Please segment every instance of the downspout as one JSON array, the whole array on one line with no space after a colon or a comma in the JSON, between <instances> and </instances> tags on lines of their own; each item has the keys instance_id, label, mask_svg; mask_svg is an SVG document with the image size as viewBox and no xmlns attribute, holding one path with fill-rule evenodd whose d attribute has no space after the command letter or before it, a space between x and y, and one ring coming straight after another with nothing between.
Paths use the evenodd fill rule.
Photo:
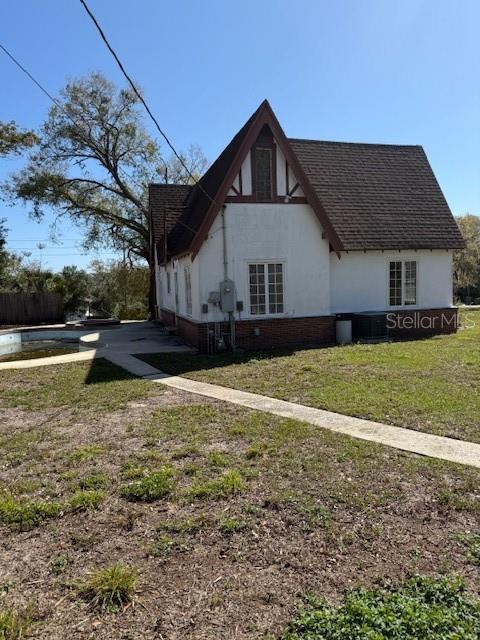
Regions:
<instances>
[{"instance_id":1,"label":"downspout","mask_svg":"<svg viewBox=\"0 0 480 640\"><path fill-rule=\"evenodd\" d=\"M222 221L222 229L223 251L223 260L224 280L228 280L228 261L227 244L226 221L225 210L226 212L226 204L223 204L222 207L221 217ZM235 324L234 313L230 311L228 314L229 318L230 332L230 339L232 351L236 351L235 328Z\"/></svg>"},{"instance_id":2,"label":"downspout","mask_svg":"<svg viewBox=\"0 0 480 640\"><path fill-rule=\"evenodd\" d=\"M226 204L222 204L222 209L221 215L222 225L223 250L223 260L224 276L224 280L228 280L228 263L227 248L226 225L225 212L226 208Z\"/></svg>"}]
</instances>

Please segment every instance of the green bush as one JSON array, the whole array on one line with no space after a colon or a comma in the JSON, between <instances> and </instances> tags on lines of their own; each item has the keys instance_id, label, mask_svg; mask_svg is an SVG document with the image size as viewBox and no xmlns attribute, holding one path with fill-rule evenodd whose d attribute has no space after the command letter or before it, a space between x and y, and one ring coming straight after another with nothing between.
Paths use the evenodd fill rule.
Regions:
<instances>
[{"instance_id":1,"label":"green bush","mask_svg":"<svg viewBox=\"0 0 480 640\"><path fill-rule=\"evenodd\" d=\"M397 588L357 589L346 596L343 604L336 608L331 606L324 601L311 596L306 598L306 603L299 611L297 617L290 625L282 640L457 640L477 640L480 636L480 601L468 597L461 579L444 577L438 579L416 576Z\"/></svg>"},{"instance_id":2,"label":"green bush","mask_svg":"<svg viewBox=\"0 0 480 640\"><path fill-rule=\"evenodd\" d=\"M105 497L104 491L92 489L89 490L79 489L73 495L69 502L70 508L74 511L91 511L97 509L103 501Z\"/></svg>"},{"instance_id":3,"label":"green bush","mask_svg":"<svg viewBox=\"0 0 480 640\"><path fill-rule=\"evenodd\" d=\"M187 497L195 499L207 500L210 499L219 499L240 493L245 487L245 483L238 471L232 469L227 471L222 477L202 482L194 483L187 492Z\"/></svg>"},{"instance_id":4,"label":"green bush","mask_svg":"<svg viewBox=\"0 0 480 640\"><path fill-rule=\"evenodd\" d=\"M44 501L28 500L18 500L13 496L9 494L0 494L0 522L10 525L15 525L24 530L37 526L46 519L58 516L62 510L62 505L57 503L52 503Z\"/></svg>"},{"instance_id":5,"label":"green bush","mask_svg":"<svg viewBox=\"0 0 480 640\"><path fill-rule=\"evenodd\" d=\"M12 608L9 608L3 611L0 611L0 640L22 640L27 637L27 635L32 625L35 621L36 616L31 611L27 609L21 611L17 611Z\"/></svg>"},{"instance_id":6,"label":"green bush","mask_svg":"<svg viewBox=\"0 0 480 640\"><path fill-rule=\"evenodd\" d=\"M105 488L109 481L108 475L104 473L97 473L89 476L84 477L80 479L79 484L79 488L84 490L101 489Z\"/></svg>"},{"instance_id":7,"label":"green bush","mask_svg":"<svg viewBox=\"0 0 480 640\"><path fill-rule=\"evenodd\" d=\"M120 563L117 563L88 575L85 579L77 583L77 588L81 597L87 601L92 608L106 609L112 611L117 609L132 600L137 580L135 571L131 568Z\"/></svg>"},{"instance_id":8,"label":"green bush","mask_svg":"<svg viewBox=\"0 0 480 640\"><path fill-rule=\"evenodd\" d=\"M173 477L174 473L173 469L169 467L164 467L158 471L149 473L141 478L124 485L121 489L121 495L130 501L152 502L164 497L170 493L173 487L174 483Z\"/></svg>"}]
</instances>

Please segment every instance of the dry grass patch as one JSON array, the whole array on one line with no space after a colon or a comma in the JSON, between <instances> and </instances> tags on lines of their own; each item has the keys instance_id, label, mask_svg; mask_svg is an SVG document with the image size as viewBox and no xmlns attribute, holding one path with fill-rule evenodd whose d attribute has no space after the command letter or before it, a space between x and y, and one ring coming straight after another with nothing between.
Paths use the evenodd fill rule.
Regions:
<instances>
[{"instance_id":1,"label":"dry grass patch","mask_svg":"<svg viewBox=\"0 0 480 640\"><path fill-rule=\"evenodd\" d=\"M44 370L22 382L15 377L0 393L0 437L16 437L36 429L43 434L22 450L14 465L9 459L0 462L3 508L0 585L10 585L0 596L2 610L23 611L28 602L38 602L42 616L35 626L35 636L55 640L70 640L73 636L110 640L126 638L201 640L218 636L229 640L253 640L282 635L300 594L311 589L332 604L340 603L344 591L361 584L370 589L385 575L399 582L412 573L434 574L453 571L462 575L471 591L478 590L478 571L473 534L479 530L478 471L418 457L321 430L315 427L149 385L147 395L124 401L119 387L114 410L96 411L96 407L76 406L75 400L88 384L88 369L83 364L83 378L70 388L71 403L55 409L4 406L5 393L36 387L49 394ZM115 371L103 371L109 382L99 383L96 398L102 406L108 406ZM118 558L127 572L111 568ZM131 587L132 567L140 585ZM121 615L108 615L111 609L121 609ZM116 382L129 386L129 379Z\"/></svg>"}]
</instances>

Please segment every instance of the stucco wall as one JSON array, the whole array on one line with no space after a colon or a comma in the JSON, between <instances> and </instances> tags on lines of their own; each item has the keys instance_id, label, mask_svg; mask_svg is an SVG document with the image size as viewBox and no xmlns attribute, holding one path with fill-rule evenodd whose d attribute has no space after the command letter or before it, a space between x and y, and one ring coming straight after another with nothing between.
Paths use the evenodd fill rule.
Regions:
<instances>
[{"instance_id":1,"label":"stucco wall","mask_svg":"<svg viewBox=\"0 0 480 640\"><path fill-rule=\"evenodd\" d=\"M342 253L340 260L333 252L330 257L330 275L331 307L332 313L339 312L365 311L370 310L443 308L452 306L452 253L445 250L411 252L405 251L379 251ZM389 285L388 287L389 265L390 260L417 260L417 305L405 307L390 307L388 297Z\"/></svg>"},{"instance_id":2,"label":"stucco wall","mask_svg":"<svg viewBox=\"0 0 480 640\"><path fill-rule=\"evenodd\" d=\"M244 312L235 314L237 319L254 318L259 321L267 317L298 317L326 315L330 314L329 251L328 242L322 238L322 229L309 205L299 204L247 204L231 203L226 206L225 217L227 238L228 276L236 283L237 299L244 302ZM285 313L268 316L251 316L249 306L248 263L269 261L282 262L284 266L284 297ZM205 322L224 320L225 315L218 309L210 305L208 314L199 314L201 303L208 302L209 292L218 290L223 277L223 255L222 220L219 214L212 227L208 236L193 264L198 264L199 292L198 307L194 309L193 318Z\"/></svg>"},{"instance_id":3,"label":"stucco wall","mask_svg":"<svg viewBox=\"0 0 480 640\"><path fill-rule=\"evenodd\" d=\"M198 261L192 261L190 255L172 260L166 266L157 264L156 269L157 293L157 304L158 308L164 308L172 311L179 315L191 318L200 314L199 289L199 265ZM185 267L189 267L191 276L192 310L192 315L187 314L185 278ZM175 291L175 273L177 273L178 281L178 308L176 304ZM167 270L170 275L170 292L168 292L167 281Z\"/></svg>"}]
</instances>

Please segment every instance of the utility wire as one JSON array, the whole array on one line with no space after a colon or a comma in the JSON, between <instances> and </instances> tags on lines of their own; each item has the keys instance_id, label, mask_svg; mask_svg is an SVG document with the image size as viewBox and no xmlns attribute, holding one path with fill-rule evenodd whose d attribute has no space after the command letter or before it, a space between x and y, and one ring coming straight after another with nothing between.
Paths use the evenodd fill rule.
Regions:
<instances>
[{"instance_id":1,"label":"utility wire","mask_svg":"<svg viewBox=\"0 0 480 640\"><path fill-rule=\"evenodd\" d=\"M115 60L122 73L130 85L135 94L143 105L149 116L173 153L194 183L198 186L205 196L215 205L219 206L213 198L207 192L200 183L193 175L182 158L179 154L170 140L161 127L157 119L153 114L145 100L137 88L130 76L125 69L119 57L108 40L98 21L88 6L85 0L80 1L88 15L94 24L101 38L109 51Z\"/></svg>"},{"instance_id":2,"label":"utility wire","mask_svg":"<svg viewBox=\"0 0 480 640\"><path fill-rule=\"evenodd\" d=\"M60 104L35 78L6 48L0 42L0 47L4 52L21 71L26 75L54 104L61 108Z\"/></svg>"}]
</instances>

